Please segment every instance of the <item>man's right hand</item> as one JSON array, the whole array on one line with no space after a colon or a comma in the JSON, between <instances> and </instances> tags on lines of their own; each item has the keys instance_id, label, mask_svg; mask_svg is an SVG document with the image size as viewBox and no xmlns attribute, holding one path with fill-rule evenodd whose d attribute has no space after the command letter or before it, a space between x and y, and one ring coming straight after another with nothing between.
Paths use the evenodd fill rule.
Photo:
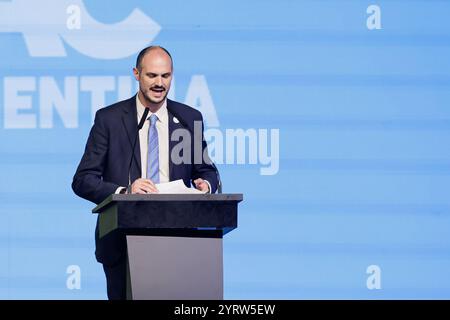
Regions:
<instances>
[{"instance_id":1,"label":"man's right hand","mask_svg":"<svg viewBox=\"0 0 450 320\"><path fill-rule=\"evenodd\" d=\"M139 178L132 183L131 188L131 193L134 194L142 194L155 193L159 193L155 185L151 180L142 178Z\"/></svg>"}]
</instances>

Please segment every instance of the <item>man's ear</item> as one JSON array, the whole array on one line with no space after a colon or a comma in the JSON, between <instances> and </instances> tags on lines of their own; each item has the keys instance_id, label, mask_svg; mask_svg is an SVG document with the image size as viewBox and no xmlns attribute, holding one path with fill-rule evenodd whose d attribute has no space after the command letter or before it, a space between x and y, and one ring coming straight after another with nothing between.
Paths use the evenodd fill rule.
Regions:
<instances>
[{"instance_id":1,"label":"man's ear","mask_svg":"<svg viewBox=\"0 0 450 320\"><path fill-rule=\"evenodd\" d=\"M139 81L140 74L138 69L137 68L133 68L133 73L135 77L136 80Z\"/></svg>"}]
</instances>

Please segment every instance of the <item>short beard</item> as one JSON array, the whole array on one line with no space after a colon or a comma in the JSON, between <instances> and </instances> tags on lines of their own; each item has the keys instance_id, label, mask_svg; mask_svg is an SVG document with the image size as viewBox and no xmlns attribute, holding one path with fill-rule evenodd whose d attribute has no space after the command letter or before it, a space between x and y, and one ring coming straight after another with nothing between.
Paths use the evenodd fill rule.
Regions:
<instances>
[{"instance_id":1,"label":"short beard","mask_svg":"<svg viewBox=\"0 0 450 320\"><path fill-rule=\"evenodd\" d=\"M152 100L152 98L151 97L147 95L148 94L141 89L140 90L144 98L148 105L149 104L157 105L161 103L166 99L168 92L169 91L165 90L165 94L163 95L161 100L159 102L157 101Z\"/></svg>"}]
</instances>

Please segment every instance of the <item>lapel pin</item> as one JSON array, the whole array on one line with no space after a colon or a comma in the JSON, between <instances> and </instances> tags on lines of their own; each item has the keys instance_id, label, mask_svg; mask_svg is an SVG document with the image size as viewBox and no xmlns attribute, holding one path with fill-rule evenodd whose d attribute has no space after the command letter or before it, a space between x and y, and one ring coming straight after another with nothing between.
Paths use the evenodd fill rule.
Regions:
<instances>
[{"instance_id":1,"label":"lapel pin","mask_svg":"<svg viewBox=\"0 0 450 320\"><path fill-rule=\"evenodd\" d=\"M179 120L175 117L173 117L173 122L177 124L179 123Z\"/></svg>"}]
</instances>

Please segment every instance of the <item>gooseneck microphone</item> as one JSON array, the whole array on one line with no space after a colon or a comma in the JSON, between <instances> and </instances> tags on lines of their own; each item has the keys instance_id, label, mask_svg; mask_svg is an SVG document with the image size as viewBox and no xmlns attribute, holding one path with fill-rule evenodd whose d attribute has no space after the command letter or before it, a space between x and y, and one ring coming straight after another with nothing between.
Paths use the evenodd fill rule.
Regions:
<instances>
[{"instance_id":1,"label":"gooseneck microphone","mask_svg":"<svg viewBox=\"0 0 450 320\"><path fill-rule=\"evenodd\" d=\"M218 181L217 192L220 194L222 194L222 184L220 176L219 171L214 162L211 159L211 164L214 168L217 176Z\"/></svg>"},{"instance_id":2,"label":"gooseneck microphone","mask_svg":"<svg viewBox=\"0 0 450 320\"><path fill-rule=\"evenodd\" d=\"M133 159L136 160L135 157L134 152L136 145L139 132L142 128L150 111L149 108L145 108L145 110L141 118L136 130L132 147L132 156L131 154L128 170L128 182L127 193L131 194L131 168Z\"/></svg>"}]
</instances>

